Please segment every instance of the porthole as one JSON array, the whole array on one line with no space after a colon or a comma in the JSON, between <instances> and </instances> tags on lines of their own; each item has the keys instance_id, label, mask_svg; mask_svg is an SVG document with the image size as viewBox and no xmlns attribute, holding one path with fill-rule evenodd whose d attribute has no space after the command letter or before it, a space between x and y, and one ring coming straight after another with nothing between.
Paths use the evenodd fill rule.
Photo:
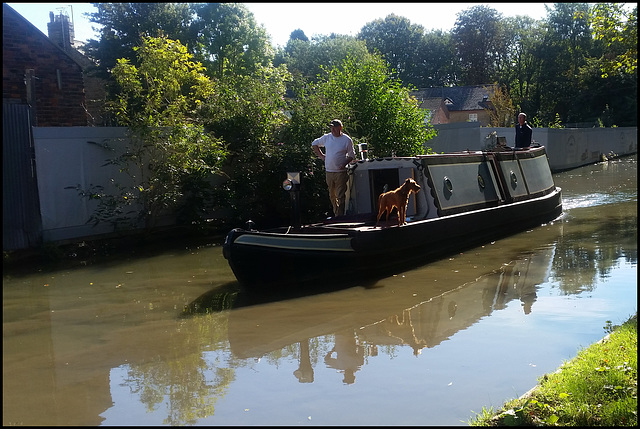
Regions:
<instances>
[{"instance_id":1,"label":"porthole","mask_svg":"<svg viewBox=\"0 0 640 429\"><path fill-rule=\"evenodd\" d=\"M486 185L485 186L484 178L479 174L477 179L479 184L480 188L484 189Z\"/></svg>"},{"instance_id":2,"label":"porthole","mask_svg":"<svg viewBox=\"0 0 640 429\"><path fill-rule=\"evenodd\" d=\"M444 178L444 183L445 187L448 191L448 192L452 193L453 189L452 183L450 179L446 176Z\"/></svg>"},{"instance_id":3,"label":"porthole","mask_svg":"<svg viewBox=\"0 0 640 429\"><path fill-rule=\"evenodd\" d=\"M512 171L510 171L510 175L512 183L515 185L517 185L517 178L516 174Z\"/></svg>"}]
</instances>

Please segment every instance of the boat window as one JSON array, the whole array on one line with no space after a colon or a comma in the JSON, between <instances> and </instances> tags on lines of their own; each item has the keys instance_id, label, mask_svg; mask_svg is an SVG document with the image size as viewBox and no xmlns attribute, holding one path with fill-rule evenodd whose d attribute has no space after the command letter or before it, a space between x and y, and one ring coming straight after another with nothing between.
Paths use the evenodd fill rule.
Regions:
<instances>
[{"instance_id":1,"label":"boat window","mask_svg":"<svg viewBox=\"0 0 640 429\"><path fill-rule=\"evenodd\" d=\"M449 194L451 194L453 191L453 185L450 179L446 176L444 176L444 183L445 187Z\"/></svg>"}]
</instances>

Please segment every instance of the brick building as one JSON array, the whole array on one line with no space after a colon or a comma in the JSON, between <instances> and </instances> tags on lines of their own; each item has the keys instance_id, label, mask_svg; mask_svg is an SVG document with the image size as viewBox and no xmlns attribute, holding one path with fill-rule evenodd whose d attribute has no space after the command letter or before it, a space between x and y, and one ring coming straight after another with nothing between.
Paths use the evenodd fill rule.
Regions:
<instances>
[{"instance_id":1,"label":"brick building","mask_svg":"<svg viewBox=\"0 0 640 429\"><path fill-rule=\"evenodd\" d=\"M47 25L49 39L53 41L82 67L83 71L85 98L87 114L88 126L108 126L105 110L106 88L107 83L104 79L97 77L97 66L84 53L84 43L75 40L74 27L68 16L63 13L56 15L52 12L49 12L50 20Z\"/></svg>"},{"instance_id":2,"label":"brick building","mask_svg":"<svg viewBox=\"0 0 640 429\"><path fill-rule=\"evenodd\" d=\"M491 100L491 95L496 89L495 85L478 85L472 86L425 88L416 90L410 93L419 101L421 108L429 110L430 114L429 122L433 125L464 122L479 122L481 126L490 126L490 110L494 109Z\"/></svg>"},{"instance_id":3,"label":"brick building","mask_svg":"<svg viewBox=\"0 0 640 429\"><path fill-rule=\"evenodd\" d=\"M54 126L88 126L84 86L83 68L80 63L9 6L3 3L3 103L27 104L31 106L32 114L32 125L41 127Z\"/></svg>"}]
</instances>

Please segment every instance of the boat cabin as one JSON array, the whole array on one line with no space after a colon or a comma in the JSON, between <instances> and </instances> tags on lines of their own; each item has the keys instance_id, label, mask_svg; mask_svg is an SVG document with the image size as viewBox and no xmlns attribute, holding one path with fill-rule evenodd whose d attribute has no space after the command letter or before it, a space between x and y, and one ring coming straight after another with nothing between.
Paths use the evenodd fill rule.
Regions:
<instances>
[{"instance_id":1,"label":"boat cabin","mask_svg":"<svg viewBox=\"0 0 640 429\"><path fill-rule=\"evenodd\" d=\"M349 166L349 178L346 199L346 215L377 214L378 197L381 193L398 188L407 178L413 178L422 188L417 194L411 193L406 213L407 221L428 219L515 202L551 193L555 188L544 147L534 149L503 152L466 151L458 153L426 155L415 157L396 157L361 160Z\"/></svg>"}]
</instances>

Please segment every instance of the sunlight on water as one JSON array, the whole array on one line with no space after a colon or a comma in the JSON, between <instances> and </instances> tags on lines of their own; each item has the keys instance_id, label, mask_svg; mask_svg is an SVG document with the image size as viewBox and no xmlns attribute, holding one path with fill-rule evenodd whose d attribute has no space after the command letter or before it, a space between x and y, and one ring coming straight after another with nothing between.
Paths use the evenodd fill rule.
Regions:
<instances>
[{"instance_id":1,"label":"sunlight on water","mask_svg":"<svg viewBox=\"0 0 640 429\"><path fill-rule=\"evenodd\" d=\"M623 192L611 193L613 194L597 193L588 194L584 195L568 196L563 195L563 210L566 211L578 208L593 207L602 205L613 204L624 202L637 200L637 194L634 196Z\"/></svg>"}]
</instances>

